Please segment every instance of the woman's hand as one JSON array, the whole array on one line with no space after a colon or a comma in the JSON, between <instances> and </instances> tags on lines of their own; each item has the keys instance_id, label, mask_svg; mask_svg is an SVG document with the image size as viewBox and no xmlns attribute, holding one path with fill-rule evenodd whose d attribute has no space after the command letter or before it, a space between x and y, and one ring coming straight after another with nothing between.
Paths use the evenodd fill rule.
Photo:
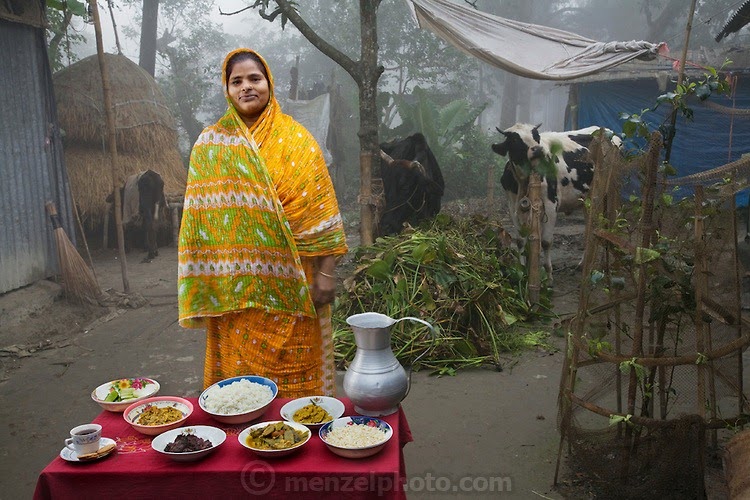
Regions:
<instances>
[{"instance_id":1,"label":"woman's hand","mask_svg":"<svg viewBox=\"0 0 750 500\"><path fill-rule=\"evenodd\" d=\"M336 286L336 275L322 274L319 270L315 275L311 292L312 292L312 298L315 306L318 307L331 303L335 300Z\"/></svg>"},{"instance_id":2,"label":"woman's hand","mask_svg":"<svg viewBox=\"0 0 750 500\"><path fill-rule=\"evenodd\" d=\"M311 291L314 304L317 307L332 303L335 299L337 281L335 268L336 264L336 256L323 256L318 259L314 278Z\"/></svg>"}]
</instances>

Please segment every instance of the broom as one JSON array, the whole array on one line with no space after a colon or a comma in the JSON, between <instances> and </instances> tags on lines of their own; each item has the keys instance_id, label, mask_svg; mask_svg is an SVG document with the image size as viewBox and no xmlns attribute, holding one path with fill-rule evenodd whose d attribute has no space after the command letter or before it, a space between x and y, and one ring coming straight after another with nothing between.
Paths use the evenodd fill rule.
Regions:
<instances>
[{"instance_id":1,"label":"broom","mask_svg":"<svg viewBox=\"0 0 750 500\"><path fill-rule=\"evenodd\" d=\"M61 225L59 216L54 202L46 202L46 210L50 217L53 227L58 256L58 261L62 278L62 286L67 298L73 302L94 304L98 304L98 299L101 294L101 290L92 271L86 264L65 232Z\"/></svg>"}]
</instances>

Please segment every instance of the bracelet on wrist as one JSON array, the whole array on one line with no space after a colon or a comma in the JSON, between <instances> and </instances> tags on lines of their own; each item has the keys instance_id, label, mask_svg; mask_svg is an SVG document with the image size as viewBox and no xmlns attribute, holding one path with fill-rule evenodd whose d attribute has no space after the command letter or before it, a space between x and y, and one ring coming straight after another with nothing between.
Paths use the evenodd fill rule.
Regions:
<instances>
[{"instance_id":1,"label":"bracelet on wrist","mask_svg":"<svg viewBox=\"0 0 750 500\"><path fill-rule=\"evenodd\" d=\"M334 275L329 274L322 271L318 271L318 273L324 276L329 278L334 279L337 277Z\"/></svg>"}]
</instances>

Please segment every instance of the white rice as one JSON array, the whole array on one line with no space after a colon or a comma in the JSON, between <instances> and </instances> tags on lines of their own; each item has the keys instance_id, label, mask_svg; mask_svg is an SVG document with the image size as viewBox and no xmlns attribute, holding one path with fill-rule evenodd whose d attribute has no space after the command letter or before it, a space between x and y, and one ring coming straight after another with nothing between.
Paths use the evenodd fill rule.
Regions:
<instances>
[{"instance_id":1,"label":"white rice","mask_svg":"<svg viewBox=\"0 0 750 500\"><path fill-rule=\"evenodd\" d=\"M331 445L343 448L360 448L374 446L383 443L386 439L386 434L378 428L362 424L353 424L334 428L327 434L325 441Z\"/></svg>"},{"instance_id":2,"label":"white rice","mask_svg":"<svg viewBox=\"0 0 750 500\"><path fill-rule=\"evenodd\" d=\"M260 408L270 402L273 398L273 393L270 387L250 381L245 379L241 379L221 387L217 387L211 390L207 395L204 402L205 409L212 413L224 415L230 415L248 412Z\"/></svg>"}]
</instances>

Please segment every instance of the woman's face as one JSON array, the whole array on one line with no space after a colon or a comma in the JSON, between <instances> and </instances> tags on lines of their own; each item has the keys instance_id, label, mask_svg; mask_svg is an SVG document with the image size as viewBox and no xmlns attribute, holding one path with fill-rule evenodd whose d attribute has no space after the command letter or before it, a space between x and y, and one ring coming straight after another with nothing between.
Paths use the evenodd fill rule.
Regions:
<instances>
[{"instance_id":1,"label":"woman's face","mask_svg":"<svg viewBox=\"0 0 750 500\"><path fill-rule=\"evenodd\" d=\"M270 96L269 83L261 67L255 60L246 59L233 64L228 81L228 93L233 104L245 123L249 126L255 123L269 102Z\"/></svg>"}]
</instances>

